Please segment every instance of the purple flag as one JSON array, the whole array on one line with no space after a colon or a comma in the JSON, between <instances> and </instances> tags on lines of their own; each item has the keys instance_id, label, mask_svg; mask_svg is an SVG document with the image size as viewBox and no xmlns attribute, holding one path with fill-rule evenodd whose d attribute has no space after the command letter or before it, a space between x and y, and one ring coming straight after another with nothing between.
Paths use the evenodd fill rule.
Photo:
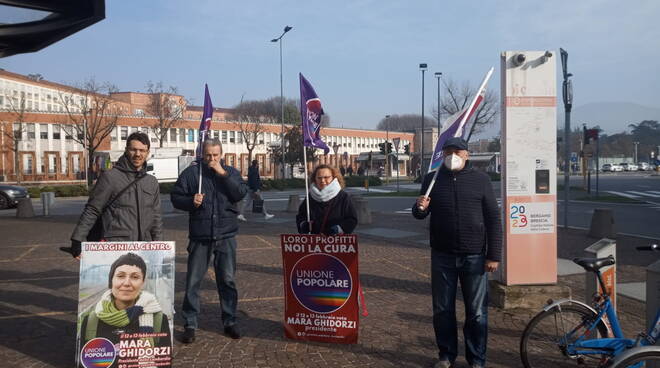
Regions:
<instances>
[{"instance_id":1,"label":"purple flag","mask_svg":"<svg viewBox=\"0 0 660 368\"><path fill-rule=\"evenodd\" d=\"M301 110L303 141L305 147L319 148L323 149L325 154L329 153L330 148L323 142L320 136L321 122L321 118L324 113L321 104L321 102L310 83L309 83L300 72L299 76L300 78Z\"/></svg>"},{"instance_id":2,"label":"purple flag","mask_svg":"<svg viewBox=\"0 0 660 368\"><path fill-rule=\"evenodd\" d=\"M196 152L196 156L197 160L202 160L202 145L204 141L208 138L213 112L213 107L208 89L208 85L205 84L205 94L203 112L199 130L198 146Z\"/></svg>"}]
</instances>

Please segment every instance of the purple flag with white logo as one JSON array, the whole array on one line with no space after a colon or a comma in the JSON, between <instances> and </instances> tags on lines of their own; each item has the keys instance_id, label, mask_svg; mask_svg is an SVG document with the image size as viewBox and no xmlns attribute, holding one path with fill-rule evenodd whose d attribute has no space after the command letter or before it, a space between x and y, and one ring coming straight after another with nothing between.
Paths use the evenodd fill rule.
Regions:
<instances>
[{"instance_id":1,"label":"purple flag with white logo","mask_svg":"<svg viewBox=\"0 0 660 368\"><path fill-rule=\"evenodd\" d=\"M200 124L199 132L198 145L196 152L196 156L197 160L202 160L202 145L204 141L208 137L211 126L211 122L213 113L213 107L208 89L208 85L205 84L205 94L203 112L202 118Z\"/></svg>"},{"instance_id":2,"label":"purple flag with white logo","mask_svg":"<svg viewBox=\"0 0 660 368\"><path fill-rule=\"evenodd\" d=\"M301 111L303 139L304 146L323 149L326 155L330 149L322 140L320 136L321 122L321 118L324 113L321 104L321 102L310 83L306 80L302 74L299 74L300 79Z\"/></svg>"}]
</instances>

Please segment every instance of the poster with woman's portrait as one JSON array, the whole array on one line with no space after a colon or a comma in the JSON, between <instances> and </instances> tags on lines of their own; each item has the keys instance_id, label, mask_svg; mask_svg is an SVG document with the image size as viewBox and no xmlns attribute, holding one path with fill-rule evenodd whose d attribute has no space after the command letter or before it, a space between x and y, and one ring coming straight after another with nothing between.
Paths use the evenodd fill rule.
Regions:
<instances>
[{"instance_id":1,"label":"poster with woman's portrait","mask_svg":"<svg viewBox=\"0 0 660 368\"><path fill-rule=\"evenodd\" d=\"M78 367L91 368L171 367L172 345L175 260L175 242L87 242L82 244L79 292L76 359Z\"/></svg>"}]
</instances>

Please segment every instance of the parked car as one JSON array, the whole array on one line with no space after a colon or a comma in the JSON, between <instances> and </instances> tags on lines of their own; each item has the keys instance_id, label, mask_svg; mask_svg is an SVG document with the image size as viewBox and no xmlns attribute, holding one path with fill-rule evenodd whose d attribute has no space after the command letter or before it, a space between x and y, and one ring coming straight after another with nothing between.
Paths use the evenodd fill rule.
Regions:
<instances>
[{"instance_id":1,"label":"parked car","mask_svg":"<svg viewBox=\"0 0 660 368\"><path fill-rule=\"evenodd\" d=\"M628 163L624 162L617 164L622 167L623 171L628 171Z\"/></svg>"},{"instance_id":2,"label":"parked car","mask_svg":"<svg viewBox=\"0 0 660 368\"><path fill-rule=\"evenodd\" d=\"M603 172L612 172L612 164L603 164L601 170Z\"/></svg>"},{"instance_id":3,"label":"parked car","mask_svg":"<svg viewBox=\"0 0 660 368\"><path fill-rule=\"evenodd\" d=\"M645 162L640 162L638 165L638 170L641 171L649 171L651 170L651 166L649 163Z\"/></svg>"},{"instance_id":4,"label":"parked car","mask_svg":"<svg viewBox=\"0 0 660 368\"><path fill-rule=\"evenodd\" d=\"M624 171L624 169L621 165L617 164L611 164L610 169L611 172L620 172Z\"/></svg>"},{"instance_id":5,"label":"parked car","mask_svg":"<svg viewBox=\"0 0 660 368\"><path fill-rule=\"evenodd\" d=\"M8 185L0 185L0 209L6 209L14 207L17 205L19 199L26 198L29 196L26 188L20 186Z\"/></svg>"},{"instance_id":6,"label":"parked car","mask_svg":"<svg viewBox=\"0 0 660 368\"><path fill-rule=\"evenodd\" d=\"M627 167L626 171L638 171L638 165L633 163L629 163Z\"/></svg>"}]
</instances>

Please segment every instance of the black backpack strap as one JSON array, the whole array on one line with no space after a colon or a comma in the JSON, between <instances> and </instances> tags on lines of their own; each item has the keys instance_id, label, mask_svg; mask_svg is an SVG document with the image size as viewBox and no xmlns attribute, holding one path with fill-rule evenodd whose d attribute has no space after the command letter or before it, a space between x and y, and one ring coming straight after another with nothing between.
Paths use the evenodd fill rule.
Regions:
<instances>
[{"instance_id":1,"label":"black backpack strap","mask_svg":"<svg viewBox=\"0 0 660 368\"><path fill-rule=\"evenodd\" d=\"M126 186L119 191L116 195L111 198L109 202L105 205L101 212L100 217L101 215L102 217L106 210L110 208L115 201L133 185L135 184L142 179L148 175L145 173L141 174L143 175L138 174L138 176Z\"/></svg>"}]
</instances>

